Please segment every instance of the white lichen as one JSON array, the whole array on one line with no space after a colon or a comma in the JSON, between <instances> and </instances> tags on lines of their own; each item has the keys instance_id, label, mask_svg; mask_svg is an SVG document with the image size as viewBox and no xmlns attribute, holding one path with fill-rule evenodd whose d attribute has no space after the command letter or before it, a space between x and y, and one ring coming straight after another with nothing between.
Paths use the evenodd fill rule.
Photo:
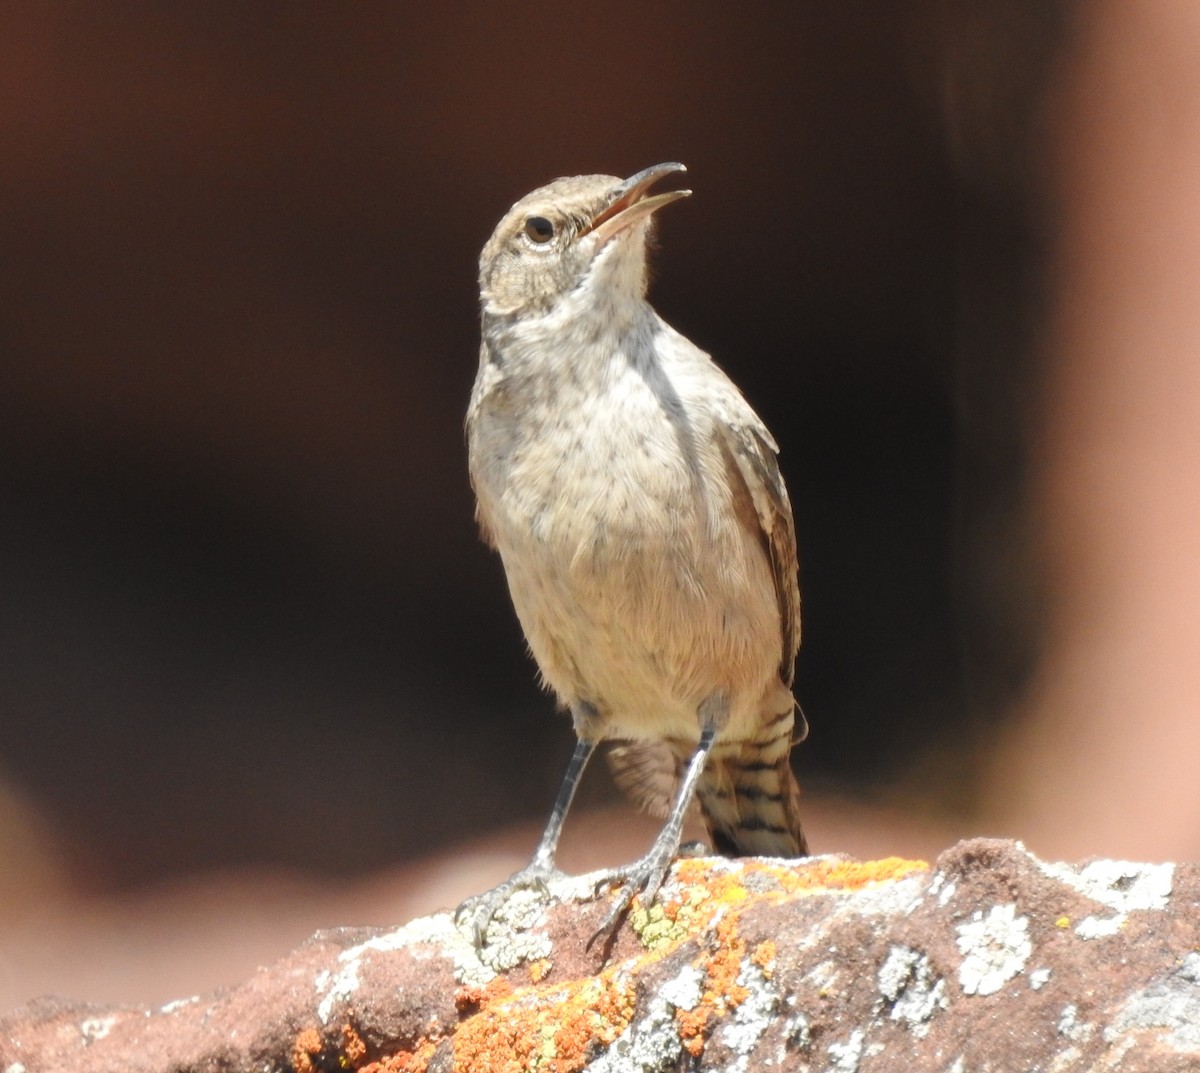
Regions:
<instances>
[{"instance_id":1,"label":"white lichen","mask_svg":"<svg viewBox=\"0 0 1200 1073\"><path fill-rule=\"evenodd\" d=\"M1078 1009L1075 1004L1068 1004L1062 1010L1057 1026L1058 1033L1075 1042L1082 1043L1086 1042L1094 1035L1095 1025L1079 1021Z\"/></svg>"},{"instance_id":2,"label":"white lichen","mask_svg":"<svg viewBox=\"0 0 1200 1073\"><path fill-rule=\"evenodd\" d=\"M168 1002L159 1008L159 1013L164 1014L171 1014L182 1008L200 1001L198 994Z\"/></svg>"},{"instance_id":3,"label":"white lichen","mask_svg":"<svg viewBox=\"0 0 1200 1073\"><path fill-rule=\"evenodd\" d=\"M778 1055L778 1060L781 1064L786 1058L789 1050L807 1050L811 1043L811 1026L808 1016L802 1011L798 1011L785 1018L782 1024L783 1038Z\"/></svg>"},{"instance_id":4,"label":"white lichen","mask_svg":"<svg viewBox=\"0 0 1200 1073\"><path fill-rule=\"evenodd\" d=\"M1083 939L1088 940L1109 937L1119 933L1128 918L1124 913L1111 917L1099 917L1092 915L1081 920L1074 930L1076 935Z\"/></svg>"},{"instance_id":5,"label":"white lichen","mask_svg":"<svg viewBox=\"0 0 1200 1073\"><path fill-rule=\"evenodd\" d=\"M970 920L957 927L957 945L964 958L958 972L959 982L967 995L989 995L998 991L1010 980L1023 970L1033 950L1028 933L1028 918L1016 915L1016 904L995 906L985 915L977 910Z\"/></svg>"},{"instance_id":6,"label":"white lichen","mask_svg":"<svg viewBox=\"0 0 1200 1073\"><path fill-rule=\"evenodd\" d=\"M1063 882L1086 897L1114 911L1112 916L1091 915L1082 920L1074 929L1079 938L1092 939L1108 937L1117 933L1132 911L1166 910L1173 886L1174 864L1149 864L1105 859L1092 862L1080 869L1065 864L1039 862L1041 868L1048 875Z\"/></svg>"},{"instance_id":7,"label":"white lichen","mask_svg":"<svg viewBox=\"0 0 1200 1073\"><path fill-rule=\"evenodd\" d=\"M1069 1045L1054 1055L1044 1073L1078 1073L1078 1063L1082 1056L1082 1051L1076 1045ZM1119 1064L1115 1066L1106 1064L1108 1069L1120 1069Z\"/></svg>"},{"instance_id":8,"label":"white lichen","mask_svg":"<svg viewBox=\"0 0 1200 1073\"><path fill-rule=\"evenodd\" d=\"M878 986L885 1000L891 1005L890 1019L904 1023L919 1039L928 1034L933 1016L937 1010L948 1006L944 980L936 976L927 957L917 951L901 946L893 946L878 973Z\"/></svg>"},{"instance_id":9,"label":"white lichen","mask_svg":"<svg viewBox=\"0 0 1200 1073\"><path fill-rule=\"evenodd\" d=\"M470 938L457 926L451 914L444 913L416 919L407 924L348 948L338 955L337 971L323 970L314 977L314 987L318 996L317 1011L322 1023L328 1023L338 1000L349 1000L360 986L359 972L364 958L372 953L386 953L405 950L418 960L442 955L451 959L456 983L482 987L496 976L496 970L483 961Z\"/></svg>"},{"instance_id":10,"label":"white lichen","mask_svg":"<svg viewBox=\"0 0 1200 1073\"><path fill-rule=\"evenodd\" d=\"M771 981L757 964L747 961L740 968L737 983L747 990L747 997L739 1004L730 1020L722 1026L716 1038L733 1052L734 1060L727 1068L730 1073L747 1073L751 1052L773 1022L779 1005L779 995Z\"/></svg>"},{"instance_id":11,"label":"white lichen","mask_svg":"<svg viewBox=\"0 0 1200 1073\"><path fill-rule=\"evenodd\" d=\"M947 880L943 874L938 873L931 882L926 893L930 895L935 895L937 903L940 907L945 907L957 892L957 882L953 880Z\"/></svg>"},{"instance_id":12,"label":"white lichen","mask_svg":"<svg viewBox=\"0 0 1200 1073\"><path fill-rule=\"evenodd\" d=\"M117 1022L116 1016L111 1016L104 1017L96 1017L83 1020L79 1025L79 1030L88 1044L93 1043L106 1037Z\"/></svg>"},{"instance_id":13,"label":"white lichen","mask_svg":"<svg viewBox=\"0 0 1200 1073\"><path fill-rule=\"evenodd\" d=\"M923 871L899 878L873 884L854 890L836 892L850 904L855 915L864 916L903 917L915 909L923 902L927 889L927 873Z\"/></svg>"},{"instance_id":14,"label":"white lichen","mask_svg":"<svg viewBox=\"0 0 1200 1073\"><path fill-rule=\"evenodd\" d=\"M1091 862L1079 870L1063 864L1044 864L1043 868L1087 897L1120 912L1166 909L1173 886L1174 864L1148 864L1106 859Z\"/></svg>"},{"instance_id":15,"label":"white lichen","mask_svg":"<svg viewBox=\"0 0 1200 1073\"><path fill-rule=\"evenodd\" d=\"M666 982L658 988L658 995L673 1007L686 1011L692 1010L702 1001L705 972L697 966L688 965L674 977Z\"/></svg>"},{"instance_id":16,"label":"white lichen","mask_svg":"<svg viewBox=\"0 0 1200 1073\"><path fill-rule=\"evenodd\" d=\"M861 1029L855 1029L844 1043L831 1043L828 1048L828 1053L833 1063L828 1068L831 1073L857 1073L864 1052L865 1032Z\"/></svg>"},{"instance_id":17,"label":"white lichen","mask_svg":"<svg viewBox=\"0 0 1200 1073\"><path fill-rule=\"evenodd\" d=\"M624 1030L603 1053L584 1068L591 1073L649 1073L677 1065L683 1054L683 1044L679 1036L675 1016L676 1009L692 1009L701 999L704 973L690 964L659 988L643 1016Z\"/></svg>"},{"instance_id":18,"label":"white lichen","mask_svg":"<svg viewBox=\"0 0 1200 1073\"><path fill-rule=\"evenodd\" d=\"M485 931L483 944L479 951L480 960L496 973L505 972L523 963L549 957L552 951L552 941L546 932L534 929L545 922L546 901L544 895L536 891L518 891L496 910Z\"/></svg>"},{"instance_id":19,"label":"white lichen","mask_svg":"<svg viewBox=\"0 0 1200 1073\"><path fill-rule=\"evenodd\" d=\"M826 993L832 989L839 974L839 968L835 961L828 961L819 962L803 976L803 982L816 990L820 994Z\"/></svg>"},{"instance_id":20,"label":"white lichen","mask_svg":"<svg viewBox=\"0 0 1200 1073\"><path fill-rule=\"evenodd\" d=\"M1049 968L1040 968L1029 973L1028 978L1031 989L1036 990L1040 990L1049 980L1053 971Z\"/></svg>"},{"instance_id":21,"label":"white lichen","mask_svg":"<svg viewBox=\"0 0 1200 1073\"><path fill-rule=\"evenodd\" d=\"M1157 1028L1170 1030L1163 1038L1165 1043L1178 1052L1200 1053L1200 955L1194 952L1185 958L1179 968L1166 977L1129 996L1110 1026L1105 1031L1105 1038L1111 1042L1127 1032Z\"/></svg>"},{"instance_id":22,"label":"white lichen","mask_svg":"<svg viewBox=\"0 0 1200 1073\"><path fill-rule=\"evenodd\" d=\"M349 1000L356 991L360 982L358 972L361 962L358 958L343 965L335 974L323 969L316 977L315 986L318 993L323 993L323 997L318 1004L317 1011L322 1024L327 1024L332 1016L334 1006L338 1000Z\"/></svg>"}]
</instances>

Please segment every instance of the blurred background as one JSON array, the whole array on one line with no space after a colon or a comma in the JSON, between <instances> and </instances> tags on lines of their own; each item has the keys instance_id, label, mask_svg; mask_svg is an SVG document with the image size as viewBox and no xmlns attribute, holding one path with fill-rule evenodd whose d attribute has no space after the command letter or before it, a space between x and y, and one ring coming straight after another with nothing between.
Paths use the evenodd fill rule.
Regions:
<instances>
[{"instance_id":1,"label":"blurred background","mask_svg":"<svg viewBox=\"0 0 1200 1073\"><path fill-rule=\"evenodd\" d=\"M159 1001L238 981L323 926L392 923L459 902L525 863L545 819L574 739L537 685L496 559L476 539L461 423L477 360L476 255L509 203L552 177L685 161L695 197L662 215L653 300L665 318L718 358L776 434L797 517L805 617L797 690L813 731L795 756L816 851L930 857L967 834L1018 837L1044 857L1187 858L1200 852L1200 781L1195 778L1200 631L1200 10L1188 0L799 3L763 6L530 3L518 6L281 3L49 4L16 0L0 16L0 1009L50 991L98 1001ZM656 824L635 823L597 764L565 840L567 867L614 865L643 851Z\"/></svg>"}]
</instances>

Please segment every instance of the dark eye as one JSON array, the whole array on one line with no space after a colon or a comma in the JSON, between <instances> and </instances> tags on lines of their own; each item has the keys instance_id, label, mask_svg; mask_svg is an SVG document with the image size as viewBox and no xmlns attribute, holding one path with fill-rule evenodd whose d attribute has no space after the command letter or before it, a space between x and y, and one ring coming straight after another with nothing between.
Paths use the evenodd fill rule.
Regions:
<instances>
[{"instance_id":1,"label":"dark eye","mask_svg":"<svg viewBox=\"0 0 1200 1073\"><path fill-rule=\"evenodd\" d=\"M554 226L551 221L544 217L538 216L532 216L527 219L525 225L525 234L533 243L544 244L551 241L554 237L555 231Z\"/></svg>"}]
</instances>

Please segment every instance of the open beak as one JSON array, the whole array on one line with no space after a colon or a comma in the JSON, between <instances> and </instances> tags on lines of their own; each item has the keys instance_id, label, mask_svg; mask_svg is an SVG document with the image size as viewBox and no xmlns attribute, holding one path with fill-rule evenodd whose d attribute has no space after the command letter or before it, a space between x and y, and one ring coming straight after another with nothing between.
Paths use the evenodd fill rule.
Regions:
<instances>
[{"instance_id":1,"label":"open beak","mask_svg":"<svg viewBox=\"0 0 1200 1073\"><path fill-rule=\"evenodd\" d=\"M603 245L616 234L652 214L665 205L691 194L690 190L674 190L646 197L648 191L658 180L671 173L687 171L682 163L663 163L645 169L626 179L617 189L613 199L591 222L583 234L594 234L598 244Z\"/></svg>"}]
</instances>

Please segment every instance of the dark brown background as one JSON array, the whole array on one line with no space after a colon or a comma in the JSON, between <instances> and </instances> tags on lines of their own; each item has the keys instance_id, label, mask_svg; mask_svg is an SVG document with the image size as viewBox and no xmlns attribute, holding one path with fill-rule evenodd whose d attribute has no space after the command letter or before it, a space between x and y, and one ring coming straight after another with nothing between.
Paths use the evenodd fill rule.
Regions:
<instances>
[{"instance_id":1,"label":"dark brown background","mask_svg":"<svg viewBox=\"0 0 1200 1073\"><path fill-rule=\"evenodd\" d=\"M777 434L797 511L806 609L800 692L814 730L801 762L808 773L862 783L897 774L964 705L951 590L956 183L939 122L927 22L908 5L782 5L747 14L718 6L491 7L294 4L27 6L3 33L2 283L3 601L0 753L8 775L48 813L87 883L131 885L188 867L262 859L360 869L430 849L479 826L544 812L571 732L536 691L497 563L476 541L460 425L478 351L474 260L496 220L517 196L559 174L632 171L663 159L686 161L697 196L664 219L654 298L665 316L721 359Z\"/></svg>"}]
</instances>

